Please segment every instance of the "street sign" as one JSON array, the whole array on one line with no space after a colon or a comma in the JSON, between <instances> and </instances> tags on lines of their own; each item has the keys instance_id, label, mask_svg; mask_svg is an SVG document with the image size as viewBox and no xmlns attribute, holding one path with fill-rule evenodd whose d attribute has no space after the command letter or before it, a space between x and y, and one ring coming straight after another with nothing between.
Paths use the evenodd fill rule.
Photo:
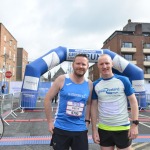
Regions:
<instances>
[{"instance_id":1,"label":"street sign","mask_svg":"<svg viewBox=\"0 0 150 150\"><path fill-rule=\"evenodd\" d=\"M5 77L8 78L12 77L12 72L10 71L6 71L5 73Z\"/></svg>"}]
</instances>

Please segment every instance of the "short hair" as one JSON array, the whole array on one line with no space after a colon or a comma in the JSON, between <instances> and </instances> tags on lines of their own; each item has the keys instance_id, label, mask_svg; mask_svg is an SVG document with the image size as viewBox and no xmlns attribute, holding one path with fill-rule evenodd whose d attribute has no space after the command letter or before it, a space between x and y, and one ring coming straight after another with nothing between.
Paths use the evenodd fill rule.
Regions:
<instances>
[{"instance_id":1,"label":"short hair","mask_svg":"<svg viewBox=\"0 0 150 150\"><path fill-rule=\"evenodd\" d=\"M74 59L77 57L84 57L88 59L88 56L86 54L80 53L81 54L77 54Z\"/></svg>"}]
</instances>

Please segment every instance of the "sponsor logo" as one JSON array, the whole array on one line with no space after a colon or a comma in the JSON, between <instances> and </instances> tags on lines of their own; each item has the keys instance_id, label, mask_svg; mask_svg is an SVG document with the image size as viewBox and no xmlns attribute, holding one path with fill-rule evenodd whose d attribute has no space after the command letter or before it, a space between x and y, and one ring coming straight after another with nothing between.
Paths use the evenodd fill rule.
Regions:
<instances>
[{"instance_id":1,"label":"sponsor logo","mask_svg":"<svg viewBox=\"0 0 150 150\"><path fill-rule=\"evenodd\" d=\"M103 92L107 94L117 94L119 92L119 88L114 88L108 89L110 88L105 88L103 89L98 91L98 93L103 93Z\"/></svg>"},{"instance_id":2,"label":"sponsor logo","mask_svg":"<svg viewBox=\"0 0 150 150\"><path fill-rule=\"evenodd\" d=\"M53 142L53 145L56 146L56 144L57 143Z\"/></svg>"},{"instance_id":3,"label":"sponsor logo","mask_svg":"<svg viewBox=\"0 0 150 150\"><path fill-rule=\"evenodd\" d=\"M72 84L73 83L67 83L66 85L68 86Z\"/></svg>"}]
</instances>

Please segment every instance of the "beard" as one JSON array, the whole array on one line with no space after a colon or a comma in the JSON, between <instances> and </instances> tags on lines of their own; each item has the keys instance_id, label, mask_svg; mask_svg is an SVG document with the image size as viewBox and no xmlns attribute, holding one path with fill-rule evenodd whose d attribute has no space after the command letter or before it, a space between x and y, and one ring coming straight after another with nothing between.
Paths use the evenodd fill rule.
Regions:
<instances>
[{"instance_id":1,"label":"beard","mask_svg":"<svg viewBox=\"0 0 150 150\"><path fill-rule=\"evenodd\" d=\"M79 70L80 71L76 70L78 71L74 71L74 74L78 77L83 77L85 73L83 70L82 72Z\"/></svg>"}]
</instances>

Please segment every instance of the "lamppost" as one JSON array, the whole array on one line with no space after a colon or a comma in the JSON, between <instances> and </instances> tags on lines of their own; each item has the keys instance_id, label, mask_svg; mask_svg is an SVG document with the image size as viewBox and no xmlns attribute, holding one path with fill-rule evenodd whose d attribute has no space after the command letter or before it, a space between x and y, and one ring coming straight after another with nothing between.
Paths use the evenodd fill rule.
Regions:
<instances>
[{"instance_id":1,"label":"lamppost","mask_svg":"<svg viewBox=\"0 0 150 150\"><path fill-rule=\"evenodd\" d=\"M4 66L3 65L2 72L3 76L2 80L2 84L4 81L4 85L6 80L5 78L5 74L6 70Z\"/></svg>"}]
</instances>

